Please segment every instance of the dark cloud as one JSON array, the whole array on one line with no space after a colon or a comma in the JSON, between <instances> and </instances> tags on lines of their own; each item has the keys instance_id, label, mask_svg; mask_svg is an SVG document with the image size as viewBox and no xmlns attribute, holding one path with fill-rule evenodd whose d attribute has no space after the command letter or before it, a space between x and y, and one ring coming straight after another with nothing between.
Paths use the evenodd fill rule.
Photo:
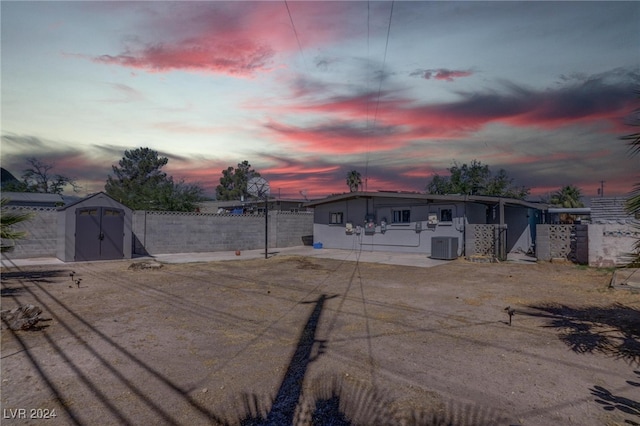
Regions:
<instances>
[{"instance_id":1,"label":"dark cloud","mask_svg":"<svg viewBox=\"0 0 640 426\"><path fill-rule=\"evenodd\" d=\"M458 78L468 77L473 75L473 72L468 70L453 70L441 68L439 69L429 69L417 70L409 74L411 76L417 76L429 80L431 79L440 80L451 82Z\"/></svg>"}]
</instances>

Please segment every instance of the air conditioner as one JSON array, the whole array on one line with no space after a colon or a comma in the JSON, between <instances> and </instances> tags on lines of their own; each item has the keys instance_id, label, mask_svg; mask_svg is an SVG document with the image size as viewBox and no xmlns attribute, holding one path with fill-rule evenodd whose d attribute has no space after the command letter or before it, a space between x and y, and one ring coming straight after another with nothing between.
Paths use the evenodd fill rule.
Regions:
<instances>
[{"instance_id":1,"label":"air conditioner","mask_svg":"<svg viewBox=\"0 0 640 426\"><path fill-rule=\"evenodd\" d=\"M458 237L433 237L431 240L431 258L435 259L446 260L454 260L458 257L457 253L458 247Z\"/></svg>"}]
</instances>

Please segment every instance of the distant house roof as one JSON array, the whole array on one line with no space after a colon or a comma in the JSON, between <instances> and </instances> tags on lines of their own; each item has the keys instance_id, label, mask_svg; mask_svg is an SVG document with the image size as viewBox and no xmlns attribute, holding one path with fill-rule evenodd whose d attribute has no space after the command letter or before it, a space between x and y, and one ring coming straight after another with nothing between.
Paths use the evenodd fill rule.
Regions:
<instances>
[{"instance_id":1,"label":"distant house roof","mask_svg":"<svg viewBox=\"0 0 640 426\"><path fill-rule=\"evenodd\" d=\"M248 199L243 201L237 200L222 200L204 201L197 204L199 205L201 212L215 212L219 209L233 210L235 208L253 207L260 206L264 206L264 200L260 199ZM271 206L285 205L289 206L293 204L297 204L301 206L306 206L305 203L309 200L288 198L269 198L269 208L273 208Z\"/></svg>"},{"instance_id":2,"label":"distant house roof","mask_svg":"<svg viewBox=\"0 0 640 426\"><path fill-rule=\"evenodd\" d=\"M57 207L65 204L62 196L58 194L44 193L20 192L2 192L1 196L10 200L6 205L20 206L43 207Z\"/></svg>"},{"instance_id":3,"label":"distant house roof","mask_svg":"<svg viewBox=\"0 0 640 426\"><path fill-rule=\"evenodd\" d=\"M306 203L305 206L310 207L346 200L360 198L389 198L406 199L435 202L473 202L485 204L496 204L501 202L505 205L519 206L541 210L547 210L549 206L545 204L516 199L488 196L464 195L439 195L418 193L395 191L386 191L372 192L358 191L328 196L323 199L316 200Z\"/></svg>"}]
</instances>

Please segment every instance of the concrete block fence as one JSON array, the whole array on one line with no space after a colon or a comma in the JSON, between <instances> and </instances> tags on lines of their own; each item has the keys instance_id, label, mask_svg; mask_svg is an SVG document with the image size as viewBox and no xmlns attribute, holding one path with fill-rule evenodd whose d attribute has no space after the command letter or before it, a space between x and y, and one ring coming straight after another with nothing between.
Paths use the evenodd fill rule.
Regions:
<instances>
[{"instance_id":1,"label":"concrete block fence","mask_svg":"<svg viewBox=\"0 0 640 426\"><path fill-rule=\"evenodd\" d=\"M156 212L134 211L132 220L133 254L157 254L241 250L256 249L263 248L265 243L265 215L224 215L200 213ZM26 238L15 241L13 251L1 254L4 259L13 259L47 257L56 257L58 241L58 222L63 220L61 212L54 208L9 207L14 210L33 213L33 219L15 226L14 230L27 232ZM293 212L271 211L269 215L268 248L299 246L303 244L302 237L313 234L313 212Z\"/></svg>"},{"instance_id":2,"label":"concrete block fence","mask_svg":"<svg viewBox=\"0 0 640 426\"><path fill-rule=\"evenodd\" d=\"M244 250L264 248L265 242L265 215L243 215L223 214L134 211L132 226L134 237L134 254L156 254ZM268 247L272 248L302 245L302 236L313 234L313 212L293 212L271 211L268 220Z\"/></svg>"},{"instance_id":3,"label":"concrete block fence","mask_svg":"<svg viewBox=\"0 0 640 426\"><path fill-rule=\"evenodd\" d=\"M49 257L55 257L56 253L58 238L57 232L58 216L58 212L56 208L52 207L31 207L10 206L3 208L3 212L30 213L34 216L29 220L15 225L11 228L16 231L23 231L27 234L25 238L13 241L3 241L1 245L13 245L13 249L7 253L3 253L3 258L26 258Z\"/></svg>"}]
</instances>

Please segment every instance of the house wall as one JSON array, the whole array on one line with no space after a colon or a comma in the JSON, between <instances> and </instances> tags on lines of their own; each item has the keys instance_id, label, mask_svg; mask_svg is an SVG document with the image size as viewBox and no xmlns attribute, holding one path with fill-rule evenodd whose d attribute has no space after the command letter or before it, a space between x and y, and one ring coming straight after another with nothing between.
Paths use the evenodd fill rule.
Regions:
<instances>
[{"instance_id":1,"label":"house wall","mask_svg":"<svg viewBox=\"0 0 640 426\"><path fill-rule=\"evenodd\" d=\"M29 220L15 225L11 228L16 231L26 231L26 236L24 239L14 240L14 250L2 254L3 258L10 259L48 257L55 257L57 248L58 240L57 228L58 226L58 211L54 208L47 208L8 206L6 209L22 213L32 213L33 217Z\"/></svg>"},{"instance_id":2,"label":"house wall","mask_svg":"<svg viewBox=\"0 0 640 426\"><path fill-rule=\"evenodd\" d=\"M135 211L133 215L134 254L155 254L242 250L264 248L265 240L265 215L244 215L196 213ZM268 224L268 247L285 247L302 245L302 236L311 235L313 231L313 214L309 212L294 213L270 210Z\"/></svg>"},{"instance_id":3,"label":"house wall","mask_svg":"<svg viewBox=\"0 0 640 426\"><path fill-rule=\"evenodd\" d=\"M507 252L512 252L527 253L533 246L533 242L530 223L530 215L535 214L533 209L526 209L522 207L505 206L505 221L508 225L507 230ZM522 213L526 210L526 214Z\"/></svg>"},{"instance_id":4,"label":"house wall","mask_svg":"<svg viewBox=\"0 0 640 426\"><path fill-rule=\"evenodd\" d=\"M458 237L458 255L463 253L464 216L465 212L463 203L438 204L421 201L379 198L374 199L365 197L316 206L314 210L314 219L313 234L315 243L322 243L324 248L352 249L360 249L372 251L389 251L431 254L431 241L433 237ZM439 218L442 209L452 209L452 219L449 223L440 221L436 224L428 224L429 214L435 214ZM410 210L410 223L393 223L393 210ZM367 235L364 230L366 214L375 216L375 234ZM330 224L331 213L343 213L343 224ZM351 222L355 228L360 226L360 232L347 233L346 223ZM382 233L381 221L386 220L386 230ZM482 214L484 220L484 212L476 209L474 215Z\"/></svg>"}]
</instances>

